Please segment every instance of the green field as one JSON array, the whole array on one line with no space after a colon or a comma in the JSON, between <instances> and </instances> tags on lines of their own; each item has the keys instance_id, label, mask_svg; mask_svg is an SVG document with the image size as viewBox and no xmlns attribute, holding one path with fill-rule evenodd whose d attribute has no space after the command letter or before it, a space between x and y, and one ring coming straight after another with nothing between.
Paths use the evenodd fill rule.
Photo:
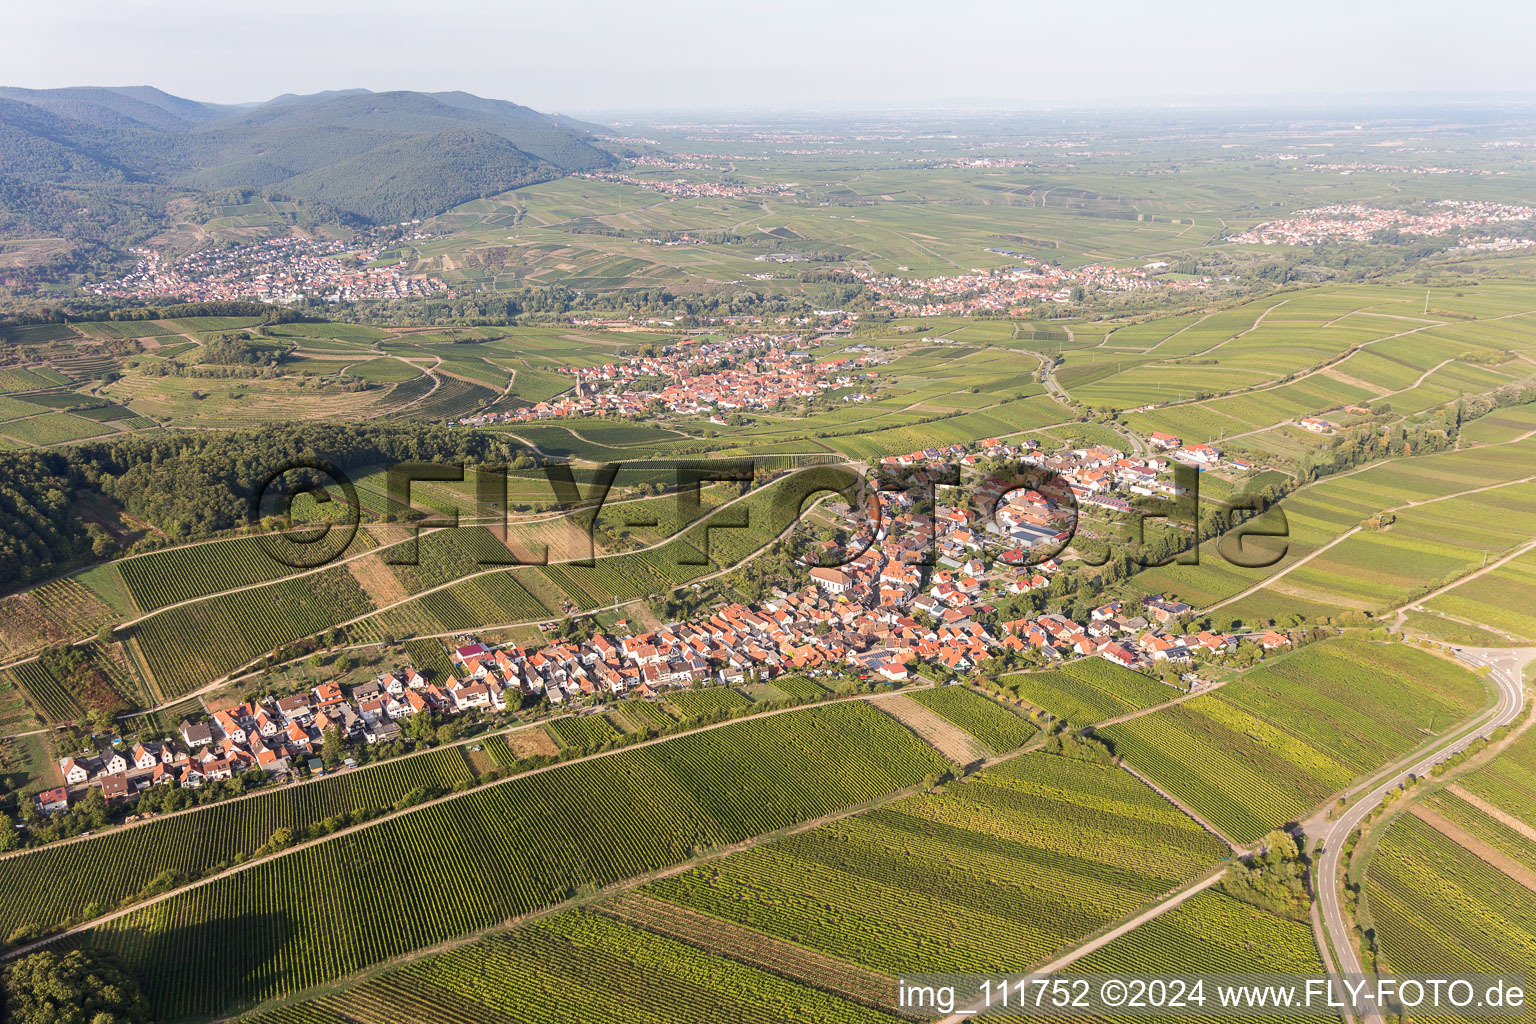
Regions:
<instances>
[{"instance_id":1,"label":"green field","mask_svg":"<svg viewBox=\"0 0 1536 1024\"><path fill-rule=\"evenodd\" d=\"M1177 691L1149 677L1098 658L1066 662L1058 669L1003 676L996 682L1014 697L1075 725L1084 726L1175 699Z\"/></svg>"},{"instance_id":2,"label":"green field","mask_svg":"<svg viewBox=\"0 0 1536 1024\"><path fill-rule=\"evenodd\" d=\"M1335 641L1308 647L1268 663L1212 693L1103 730L1099 735L1114 746L1115 753L1238 842L1252 842L1271 830L1296 820L1362 775L1411 751L1435 733L1445 731L1484 705L1484 685L1475 675L1446 660L1407 646Z\"/></svg>"},{"instance_id":3,"label":"green field","mask_svg":"<svg viewBox=\"0 0 1536 1024\"><path fill-rule=\"evenodd\" d=\"M771 972L594 914L573 911L404 967L337 996L244 1018L252 1024L390 1024L406 1018L415 1024L459 1024L466 1021L515 1020L529 1024L564 1024L571 1021L618 1024L642 1020L656 1024L692 1024L709 1019L744 1024L882 1024L893 1017L782 976L783 968Z\"/></svg>"},{"instance_id":4,"label":"green field","mask_svg":"<svg viewBox=\"0 0 1536 1024\"><path fill-rule=\"evenodd\" d=\"M1036 729L1017 713L963 686L944 686L938 688L912 692L910 698L978 739L995 753L1008 753L1024 745L1037 734Z\"/></svg>"},{"instance_id":5,"label":"green field","mask_svg":"<svg viewBox=\"0 0 1536 1024\"><path fill-rule=\"evenodd\" d=\"M749 850L711 866L650 884L648 894L891 975L915 971L1020 971L1190 879L1226 855L1225 846L1124 770L1037 753L1023 755L937 793L922 795Z\"/></svg>"},{"instance_id":6,"label":"green field","mask_svg":"<svg viewBox=\"0 0 1536 1024\"><path fill-rule=\"evenodd\" d=\"M139 975L159 1014L168 1017L221 1013L251 1002L291 993L647 871L683 862L693 855L910 786L945 768L944 760L880 712L857 702L758 719L517 778L262 863L91 930L78 941L116 953ZM379 927L376 884L387 876L396 899L415 908ZM451 864L452 884L444 884L443 866Z\"/></svg>"}]
</instances>

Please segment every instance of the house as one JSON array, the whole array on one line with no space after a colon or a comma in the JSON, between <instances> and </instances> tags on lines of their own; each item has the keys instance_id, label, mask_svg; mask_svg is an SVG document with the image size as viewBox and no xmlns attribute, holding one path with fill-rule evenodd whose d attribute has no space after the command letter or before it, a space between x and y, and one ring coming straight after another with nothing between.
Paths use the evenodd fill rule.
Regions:
<instances>
[{"instance_id":1,"label":"house","mask_svg":"<svg viewBox=\"0 0 1536 1024\"><path fill-rule=\"evenodd\" d=\"M311 719L314 714L309 695L294 695L279 699L277 707L285 722L290 724Z\"/></svg>"},{"instance_id":2,"label":"house","mask_svg":"<svg viewBox=\"0 0 1536 1024\"><path fill-rule=\"evenodd\" d=\"M1200 443L1184 445L1183 450L1189 458L1203 465L1212 465L1220 461L1221 453L1212 446Z\"/></svg>"},{"instance_id":3,"label":"house","mask_svg":"<svg viewBox=\"0 0 1536 1024\"><path fill-rule=\"evenodd\" d=\"M117 774L126 772L129 766L127 759L121 753L113 751L105 760L103 766L103 771L108 774Z\"/></svg>"},{"instance_id":4,"label":"house","mask_svg":"<svg viewBox=\"0 0 1536 1024\"><path fill-rule=\"evenodd\" d=\"M1120 644L1116 643L1108 643L1099 652L1101 657L1126 667L1134 666L1136 659L1133 653Z\"/></svg>"},{"instance_id":5,"label":"house","mask_svg":"<svg viewBox=\"0 0 1536 1024\"><path fill-rule=\"evenodd\" d=\"M482 658L489 654L489 650L484 644L476 643L462 646L453 649L453 659L460 664L464 664L478 658Z\"/></svg>"},{"instance_id":6,"label":"house","mask_svg":"<svg viewBox=\"0 0 1536 1024\"><path fill-rule=\"evenodd\" d=\"M1181 447L1182 441L1180 437L1159 431L1154 431L1151 436L1150 440L1152 445L1161 449L1167 450Z\"/></svg>"},{"instance_id":7,"label":"house","mask_svg":"<svg viewBox=\"0 0 1536 1024\"><path fill-rule=\"evenodd\" d=\"M1310 432L1317 434L1328 434L1337 429L1336 425L1328 420L1316 417L1305 417L1299 420L1299 425Z\"/></svg>"},{"instance_id":8,"label":"house","mask_svg":"<svg viewBox=\"0 0 1536 1024\"><path fill-rule=\"evenodd\" d=\"M148 748L141 743L136 743L132 752L133 767L144 770L150 770L160 763L159 751Z\"/></svg>"},{"instance_id":9,"label":"house","mask_svg":"<svg viewBox=\"0 0 1536 1024\"><path fill-rule=\"evenodd\" d=\"M101 788L103 797L109 801L116 799L124 799L130 791L128 780L125 773L119 772L103 776L101 780Z\"/></svg>"},{"instance_id":10,"label":"house","mask_svg":"<svg viewBox=\"0 0 1536 1024\"><path fill-rule=\"evenodd\" d=\"M333 682L328 682L315 689L313 693L315 700L315 707L322 711L341 704L345 700L340 686Z\"/></svg>"},{"instance_id":11,"label":"house","mask_svg":"<svg viewBox=\"0 0 1536 1024\"><path fill-rule=\"evenodd\" d=\"M39 810L45 814L51 814L68 810L69 804L68 790L64 787L58 787L38 794L37 799Z\"/></svg>"},{"instance_id":12,"label":"house","mask_svg":"<svg viewBox=\"0 0 1536 1024\"><path fill-rule=\"evenodd\" d=\"M371 744L389 742L398 738L400 733L399 726L393 721L386 717L382 717L374 720L366 720L362 730L366 741Z\"/></svg>"},{"instance_id":13,"label":"house","mask_svg":"<svg viewBox=\"0 0 1536 1024\"><path fill-rule=\"evenodd\" d=\"M213 739L211 727L205 722L194 723L189 720L184 719L180 726L180 734L184 742L189 748L193 748L210 744Z\"/></svg>"},{"instance_id":14,"label":"house","mask_svg":"<svg viewBox=\"0 0 1536 1024\"><path fill-rule=\"evenodd\" d=\"M1260 639L1260 645L1265 650L1272 650L1291 646L1290 637L1273 630L1269 630Z\"/></svg>"},{"instance_id":15,"label":"house","mask_svg":"<svg viewBox=\"0 0 1536 1024\"><path fill-rule=\"evenodd\" d=\"M80 785L87 781L92 775L91 769L86 763L71 757L67 757L60 760L60 770L65 783L69 785Z\"/></svg>"},{"instance_id":16,"label":"house","mask_svg":"<svg viewBox=\"0 0 1536 1024\"><path fill-rule=\"evenodd\" d=\"M228 741L238 744L245 743L248 737L246 729L234 712L227 710L221 710L215 714L214 719L222 734Z\"/></svg>"}]
</instances>

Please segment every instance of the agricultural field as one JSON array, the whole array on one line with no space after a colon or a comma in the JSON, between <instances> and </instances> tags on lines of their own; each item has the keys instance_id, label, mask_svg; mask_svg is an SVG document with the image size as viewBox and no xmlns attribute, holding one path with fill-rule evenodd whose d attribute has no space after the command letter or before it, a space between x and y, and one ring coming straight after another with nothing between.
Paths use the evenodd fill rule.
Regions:
<instances>
[{"instance_id":1,"label":"agricultural field","mask_svg":"<svg viewBox=\"0 0 1536 1024\"><path fill-rule=\"evenodd\" d=\"M213 597L207 600L168 608L132 626L129 639L141 654L155 690L166 699L179 696L243 666L269 650L372 611L372 604L345 567L330 567L318 573L282 580L269 586ZM196 644L187 638L201 638Z\"/></svg>"},{"instance_id":2,"label":"agricultural field","mask_svg":"<svg viewBox=\"0 0 1536 1024\"><path fill-rule=\"evenodd\" d=\"M1037 735L1037 729L1019 714L964 686L943 686L937 688L912 692L908 697L976 738L996 753L1007 753L1019 748Z\"/></svg>"},{"instance_id":3,"label":"agricultural field","mask_svg":"<svg viewBox=\"0 0 1536 1024\"><path fill-rule=\"evenodd\" d=\"M175 603L273 580L305 571L288 563L298 560L287 553L292 546L277 534L260 537L244 537L178 547L112 562L138 611L145 614ZM338 559L360 554L377 544L368 530L358 529L345 549L320 552L304 548L302 556L322 561L322 553Z\"/></svg>"},{"instance_id":4,"label":"agricultural field","mask_svg":"<svg viewBox=\"0 0 1536 1024\"><path fill-rule=\"evenodd\" d=\"M415 789L445 790L474 778L459 747L445 748L224 802L162 816L86 839L57 844L0 858L0 931L7 935L22 927L43 933L96 916L155 891L251 855L271 841L280 828L301 836L306 829L345 815L386 810Z\"/></svg>"},{"instance_id":5,"label":"agricultural field","mask_svg":"<svg viewBox=\"0 0 1536 1024\"><path fill-rule=\"evenodd\" d=\"M908 787L944 770L947 763L891 720L859 701L747 721L501 782L269 860L84 932L77 941L114 952L140 977L160 1016L211 1015L282 996L648 871L684 862L692 856ZM389 877L399 899L416 909L378 926L375 883ZM431 865L454 863L452 886Z\"/></svg>"},{"instance_id":6,"label":"agricultural field","mask_svg":"<svg viewBox=\"0 0 1536 1024\"><path fill-rule=\"evenodd\" d=\"M561 717L550 722L544 727L550 732L561 749L583 753L597 749L622 734L607 717L601 714L590 714L576 717Z\"/></svg>"},{"instance_id":7,"label":"agricultural field","mask_svg":"<svg viewBox=\"0 0 1536 1024\"><path fill-rule=\"evenodd\" d=\"M244 1018L250 1024L396 1024L404 1016L414 1024L451 1024L471 1020L516 1020L533 1024L559 1024L576 1019L593 1024L626 1024L638 1020L662 1024L692 1024L704 1020L727 1020L744 1024L889 1024L891 1016L835 995L828 984L803 984L787 979L778 964L756 966L590 912L568 912L383 975L343 994Z\"/></svg>"},{"instance_id":8,"label":"agricultural field","mask_svg":"<svg viewBox=\"0 0 1536 1024\"><path fill-rule=\"evenodd\" d=\"M1210 694L1104 729L1098 734L1128 763L1239 843L1252 842L1274 828L1296 820L1364 774L1403 755L1470 716L1486 702L1484 685L1478 677L1449 661L1408 646L1330 640L1272 660Z\"/></svg>"},{"instance_id":9,"label":"agricultural field","mask_svg":"<svg viewBox=\"0 0 1536 1024\"><path fill-rule=\"evenodd\" d=\"M1290 614L1331 615L1340 607L1368 610L1392 608L1477 568L1488 558L1531 537L1528 477L1536 475L1536 441L1522 440L1375 463L1301 487L1254 523L1267 530L1284 530L1283 540L1258 540L1260 553L1283 552L1279 560L1267 568L1242 568L1222 557L1218 540L1202 545L1199 566L1177 565L1149 569L1132 578L1126 586L1134 594L1172 594L1200 609L1253 590L1212 617L1216 623L1283 621ZM1384 529L1368 529L1361 524L1384 509L1396 510L1397 521Z\"/></svg>"},{"instance_id":10,"label":"agricultural field","mask_svg":"<svg viewBox=\"0 0 1536 1024\"><path fill-rule=\"evenodd\" d=\"M1295 974L1318 977L1325 973L1311 929L1307 925L1284 919L1213 889L1207 889L1070 965L1073 973L1124 976L1135 974L1187 974L1197 965L1200 972L1218 974ZM1179 1019L1200 1022L1265 1019L1254 1017L1236 1017L1222 1013L1204 1013L1188 1007L1179 1011ZM1286 1019L1322 1022L1338 1019L1321 1013L1311 1017L1293 1015Z\"/></svg>"},{"instance_id":11,"label":"agricultural field","mask_svg":"<svg viewBox=\"0 0 1536 1024\"><path fill-rule=\"evenodd\" d=\"M651 883L644 893L879 972L1019 971L1200 874L1228 852L1219 841L1124 770L1111 766L1028 752L936 793L924 794L762 845L712 865Z\"/></svg>"},{"instance_id":12,"label":"agricultural field","mask_svg":"<svg viewBox=\"0 0 1536 1024\"><path fill-rule=\"evenodd\" d=\"M1065 663L1056 669L1003 676L996 681L997 685L1016 699L1081 727L1166 702L1178 696L1178 691L1145 675L1098 658L1090 658Z\"/></svg>"},{"instance_id":13,"label":"agricultural field","mask_svg":"<svg viewBox=\"0 0 1536 1024\"><path fill-rule=\"evenodd\" d=\"M1522 972L1528 970L1536 952L1536 893L1412 813L1400 816L1388 826L1371 857L1363 881L1363 906L1368 909L1383 963L1397 973L1462 972ZM1528 872L1536 871L1526 841L1519 864Z\"/></svg>"},{"instance_id":14,"label":"agricultural field","mask_svg":"<svg viewBox=\"0 0 1536 1024\"><path fill-rule=\"evenodd\" d=\"M752 701L736 690L725 686L712 686L694 690L681 690L668 693L665 699L686 719L707 719L718 714L727 714L750 706Z\"/></svg>"}]
</instances>

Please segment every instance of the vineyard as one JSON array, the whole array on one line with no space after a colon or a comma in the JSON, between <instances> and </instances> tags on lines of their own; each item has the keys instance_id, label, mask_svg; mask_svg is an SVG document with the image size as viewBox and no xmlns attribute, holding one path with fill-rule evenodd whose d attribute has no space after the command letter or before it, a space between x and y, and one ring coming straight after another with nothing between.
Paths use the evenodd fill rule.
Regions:
<instances>
[{"instance_id":1,"label":"vineyard","mask_svg":"<svg viewBox=\"0 0 1536 1024\"><path fill-rule=\"evenodd\" d=\"M637 724L660 729L673 724L675 720L658 704L640 699L628 699L618 703L616 706L620 713Z\"/></svg>"},{"instance_id":2,"label":"vineyard","mask_svg":"<svg viewBox=\"0 0 1536 1024\"><path fill-rule=\"evenodd\" d=\"M1111 727L1100 733L1122 758L1238 842L1254 841L1270 830L1298 818L1369 770L1408 752L1428 738L1428 729L1445 730L1472 713L1479 704L1483 685L1475 675L1430 654L1403 646L1337 641L1312 646L1268 663L1210 694Z\"/></svg>"},{"instance_id":3,"label":"vineyard","mask_svg":"<svg viewBox=\"0 0 1536 1024\"><path fill-rule=\"evenodd\" d=\"M116 711L139 704L144 698L127 672L94 642L48 652L36 659L14 665L7 672L25 694L28 702L35 711L51 723L72 722L95 708Z\"/></svg>"},{"instance_id":4,"label":"vineyard","mask_svg":"<svg viewBox=\"0 0 1536 1024\"><path fill-rule=\"evenodd\" d=\"M1016 713L963 686L944 686L938 688L912 692L910 698L978 739L995 753L1006 753L1021 747L1036 735L1036 729Z\"/></svg>"},{"instance_id":5,"label":"vineyard","mask_svg":"<svg viewBox=\"0 0 1536 1024\"><path fill-rule=\"evenodd\" d=\"M886 973L913 971L1016 971L1076 941L1197 875L1227 852L1222 844L1128 773L1117 768L1035 753L1023 755L936 794L924 794L742 852L718 864L654 882L644 890L649 895Z\"/></svg>"},{"instance_id":6,"label":"vineyard","mask_svg":"<svg viewBox=\"0 0 1536 1024\"><path fill-rule=\"evenodd\" d=\"M245 537L173 548L119 561L115 564L137 608L146 613L175 603L254 584L263 583L300 572L273 554L283 555L285 547L290 547L279 534L261 537ZM325 553L340 558L360 553L376 546L369 531L359 528L343 551L330 535L315 548L325 548ZM299 553L301 557L318 556L320 552L306 547ZM336 530L336 541L345 536L344 531Z\"/></svg>"},{"instance_id":7,"label":"vineyard","mask_svg":"<svg viewBox=\"0 0 1536 1024\"><path fill-rule=\"evenodd\" d=\"M367 597L344 567L332 567L319 573L280 581L271 585L164 610L133 627L133 634L163 695L170 699L242 666L266 652L297 639L320 632L344 620L367 613L372 608Z\"/></svg>"},{"instance_id":8,"label":"vineyard","mask_svg":"<svg viewBox=\"0 0 1536 1024\"><path fill-rule=\"evenodd\" d=\"M1522 821L1527 825L1536 828L1536 728L1527 731L1489 763L1461 779L1460 784L1464 789Z\"/></svg>"},{"instance_id":9,"label":"vineyard","mask_svg":"<svg viewBox=\"0 0 1536 1024\"><path fill-rule=\"evenodd\" d=\"M273 859L92 929L78 941L113 951L141 978L161 1017L208 1015L301 989L554 903L579 892L683 861L701 850L736 842L915 784L946 766L943 760L890 719L859 701L744 722L511 779ZM387 887L391 904L411 912L379 914L380 885Z\"/></svg>"},{"instance_id":10,"label":"vineyard","mask_svg":"<svg viewBox=\"0 0 1536 1024\"><path fill-rule=\"evenodd\" d=\"M792 699L801 700L820 699L833 691L821 683L803 676L791 675L783 675L773 679L771 685Z\"/></svg>"},{"instance_id":11,"label":"vineyard","mask_svg":"<svg viewBox=\"0 0 1536 1024\"><path fill-rule=\"evenodd\" d=\"M727 713L749 706L752 702L736 690L723 686L713 686L695 690L681 690L668 693L665 699L687 719L707 719L721 712Z\"/></svg>"},{"instance_id":12,"label":"vineyard","mask_svg":"<svg viewBox=\"0 0 1536 1024\"><path fill-rule=\"evenodd\" d=\"M1383 958L1393 971L1404 973L1461 972L1526 972L1536 960L1536 894L1411 814L1402 816L1389 826L1372 857L1363 882L1365 898ZM1527 870L1536 870L1528 845L1523 863Z\"/></svg>"},{"instance_id":13,"label":"vineyard","mask_svg":"<svg viewBox=\"0 0 1536 1024\"><path fill-rule=\"evenodd\" d=\"M546 726L561 748L578 752L591 751L618 737L620 733L604 714L578 716L553 719Z\"/></svg>"},{"instance_id":14,"label":"vineyard","mask_svg":"<svg viewBox=\"0 0 1536 1024\"><path fill-rule=\"evenodd\" d=\"M431 682L442 685L449 675L453 675L453 668L444 643L434 639L426 640L411 640L403 642L402 646L413 667Z\"/></svg>"},{"instance_id":15,"label":"vineyard","mask_svg":"<svg viewBox=\"0 0 1536 1024\"><path fill-rule=\"evenodd\" d=\"M1086 726L1171 700L1178 695L1177 691L1145 675L1113 664L1101 658L1092 658L1067 663L1056 669L1010 675L999 680L999 685L1019 700L1075 725Z\"/></svg>"},{"instance_id":16,"label":"vineyard","mask_svg":"<svg viewBox=\"0 0 1536 1024\"><path fill-rule=\"evenodd\" d=\"M237 800L218 803L103 834L86 841L50 846L0 859L0 934L9 934L20 925L33 925L45 932L110 909L136 896L163 872L190 878L264 846L278 829L300 830L328 818L351 812L389 808L404 795L421 787L447 789L472 777L459 749L455 746Z\"/></svg>"},{"instance_id":17,"label":"vineyard","mask_svg":"<svg viewBox=\"0 0 1536 1024\"><path fill-rule=\"evenodd\" d=\"M1186 974L1197 964L1199 971L1220 974L1290 973L1319 976L1325 973L1311 931L1306 925L1288 921L1213 890L1205 890L1072 964L1074 974ZM1235 1017L1218 1013L1204 1014L1195 1009L1182 1009L1177 1018L1195 1022L1234 1021ZM1288 1016L1288 1020L1337 1021L1335 1015L1319 1014L1312 1017ZM1217 1001L1207 988L1207 1007Z\"/></svg>"},{"instance_id":18,"label":"vineyard","mask_svg":"<svg viewBox=\"0 0 1536 1024\"><path fill-rule=\"evenodd\" d=\"M634 1024L696 1024L705 1020L754 1024L888 1024L894 1018L774 974L599 915L571 911L390 972L341 995L246 1018L247 1024L377 1024L462 1024L469 1021L517 1021L521 1024Z\"/></svg>"}]
</instances>

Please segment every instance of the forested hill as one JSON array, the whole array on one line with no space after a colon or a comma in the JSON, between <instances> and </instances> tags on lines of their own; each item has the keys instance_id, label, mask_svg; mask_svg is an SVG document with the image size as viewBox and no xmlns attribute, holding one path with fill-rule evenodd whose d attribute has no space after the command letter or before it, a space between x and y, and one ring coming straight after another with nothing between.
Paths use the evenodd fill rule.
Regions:
<instances>
[{"instance_id":1,"label":"forested hill","mask_svg":"<svg viewBox=\"0 0 1536 1024\"><path fill-rule=\"evenodd\" d=\"M246 186L316 201L363 220L385 222L433 215L468 200L577 171L592 170L615 162L599 144L607 129L506 102L460 93L371 92L359 91L280 97L267 103L237 107L201 103L147 88L81 88L46 90L0 88L0 180L41 188L67 186L164 186L205 190Z\"/></svg>"}]
</instances>

